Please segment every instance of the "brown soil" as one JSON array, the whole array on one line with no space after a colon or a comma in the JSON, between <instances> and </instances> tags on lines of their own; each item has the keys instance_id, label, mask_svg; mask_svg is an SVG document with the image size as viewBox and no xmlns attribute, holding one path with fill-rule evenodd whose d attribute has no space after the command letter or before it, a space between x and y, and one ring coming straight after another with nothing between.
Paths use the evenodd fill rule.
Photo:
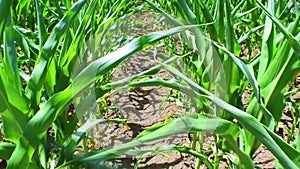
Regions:
<instances>
[{"instance_id":1,"label":"brown soil","mask_svg":"<svg viewBox=\"0 0 300 169\"><path fill-rule=\"evenodd\" d=\"M146 128L156 124L163 123L165 117L170 114L176 112L182 113L184 108L179 106L174 102L170 101L165 101L166 96L170 95L170 89L162 87L144 87L122 92L114 96L113 103L118 105L121 111L117 111L118 117L124 116L128 121L127 126L123 124L110 124L107 131L104 135L113 135L108 140L101 143L101 147L116 146L131 140ZM156 168L169 169L176 169L195 168L196 159L191 155L176 153L166 153L162 155L150 154L138 163L138 168L152 169ZM162 62L162 60L145 53L141 52L120 65L114 75L114 80L118 80L139 73L152 67L155 65L152 61L158 61ZM275 162L273 154L264 146L262 145L256 152L253 157L253 161L258 168L268 169L275 168ZM186 133L181 135L172 137L139 147L138 149L147 149L159 146L164 144L187 145L191 144L190 138ZM119 168L133 168L138 161L138 157L121 156L122 158L111 160ZM141 35L150 31L153 30L153 26L145 25L147 26L138 26L140 33L133 33L133 35ZM290 126L292 122L288 111L285 111L282 120L285 126L291 127ZM154 77L166 77L171 78L170 74L165 71L161 71ZM251 92L245 92L243 95L243 100L246 107L246 100L250 97ZM278 133L282 132L282 137L285 138L287 134L287 130L278 128L277 131ZM213 137L207 137L206 147L214 144L212 138ZM135 19L142 20L149 14L140 14L135 16ZM229 168L225 160L220 162L219 168ZM255 49L252 56L256 55L259 49ZM114 112L109 115L115 117L116 112Z\"/></svg>"},{"instance_id":2,"label":"brown soil","mask_svg":"<svg viewBox=\"0 0 300 169\"><path fill-rule=\"evenodd\" d=\"M104 135L109 139L101 143L101 147L103 148L111 146L116 146L132 140L141 132L145 129L153 125L163 123L167 116L173 113L181 113L183 108L175 104L175 102L170 101L166 101L166 96L170 94L170 89L163 87L142 87L119 93L114 96L113 103L117 105L121 109L116 112L111 112L108 116L111 118L120 118L121 115L128 119L127 124L121 124L111 123ZM193 168L195 163L194 157L177 153L167 153L163 155L150 155L139 163L139 168L185 168ZM131 75L139 73L154 66L153 60L156 59L148 55L145 59L144 53L140 53L132 57L122 64L114 74L114 79L116 80L128 77ZM183 135L174 136L160 140L138 147L138 149L147 149L163 145L178 145L189 144L190 142L187 134L181 134ZM127 167L132 168L137 161L137 157L128 157L114 160L115 165L122 168ZM170 74L165 71L161 71L156 75L152 77L171 77ZM104 123L100 128L104 128Z\"/></svg>"},{"instance_id":3,"label":"brown soil","mask_svg":"<svg viewBox=\"0 0 300 169\"><path fill-rule=\"evenodd\" d=\"M114 95L114 99L113 103L119 105L120 111L128 121L127 126L123 124L111 124L108 131L104 134L118 136L116 137L109 137L110 143L102 142L102 147L116 146L133 139L141 132L148 127L157 124L163 123L165 117L170 114L176 112L183 113L183 107L178 106L175 102L169 101L164 101L165 96L170 95L170 89L162 87L144 87L126 91ZM196 160L193 156L177 153L167 153L163 155L158 155L152 154L146 157L139 163L138 168L145 168L149 169L156 168L181 169L188 168L194 168ZM116 80L128 77L128 76L139 73L154 66L153 60L155 60L154 56L146 55L142 52L137 55L132 57L121 65L114 74ZM268 169L275 168L275 162L274 157L271 152L262 145L256 152L253 157L253 160L256 166L261 168ZM147 149L166 144L185 145L190 145L191 141L187 134L184 134L157 141L156 142L139 147L138 149ZM137 161L137 157L127 157L111 160L121 168L133 168ZM286 110L282 118L281 123L290 128L292 121L290 113ZM153 77L172 77L169 73L165 71L161 71ZM286 139L287 134L287 130L279 127L277 133L282 132L282 137ZM207 147L214 144L211 136L207 138L206 148ZM250 92L244 92L243 99L245 104L250 95ZM221 160L219 168L228 168L226 162ZM115 119L116 112L111 114Z\"/></svg>"},{"instance_id":4,"label":"brown soil","mask_svg":"<svg viewBox=\"0 0 300 169\"><path fill-rule=\"evenodd\" d=\"M153 125L163 123L166 117L173 113L184 113L184 107L180 107L173 101L167 100L167 97L170 93L170 89L163 87L143 87L121 92L113 96L112 103L119 106L119 110L114 111L110 111L105 115L110 118L124 118L128 120L127 123L103 123L99 124L98 129L93 131L93 136L95 144L91 145L90 149L97 148L106 148L112 146L116 146L133 140L140 132ZM196 159L190 155L177 153L156 154L151 154L140 161L138 168L145 169L154 169L158 168L165 169L188 169L195 168ZM144 53L140 52L120 65L113 75L114 80L122 79L141 72L150 68L156 64L152 61L158 61L162 62L163 60ZM147 149L163 145L190 145L191 141L188 133L167 138L138 147L136 149ZM259 167L266 169L275 168L274 156L262 145L256 152L253 158L254 163ZM109 160L107 166L111 164L116 168L133 168L138 161L138 157L121 156L121 158ZM281 121L284 126L290 127L292 122L290 113L286 110ZM153 77L164 77L168 78L172 77L167 71L161 71ZM276 132L286 139L287 133L287 129L278 127L280 128ZM6 168L6 161L0 159L0 168ZM206 147L213 144L211 135L207 140ZM219 168L228 168L225 161L221 161ZM245 93L243 96L243 100L247 100L251 94ZM140 29L151 31L154 28L145 27ZM299 99L299 92L292 97L295 99ZM142 19L145 15L138 15L137 18Z\"/></svg>"}]
</instances>

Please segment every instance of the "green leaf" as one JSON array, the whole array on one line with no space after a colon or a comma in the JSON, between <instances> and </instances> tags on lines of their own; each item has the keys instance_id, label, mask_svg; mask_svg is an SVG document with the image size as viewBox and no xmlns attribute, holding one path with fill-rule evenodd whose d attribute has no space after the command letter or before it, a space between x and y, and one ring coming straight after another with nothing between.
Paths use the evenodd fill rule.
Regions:
<instances>
[{"instance_id":1,"label":"green leaf","mask_svg":"<svg viewBox=\"0 0 300 169\"><path fill-rule=\"evenodd\" d=\"M97 153L93 152L90 153L81 158L76 159L72 161L68 162L64 165L58 168L62 168L66 166L71 164L75 164L79 162L82 163L82 162L90 164L96 164L101 161L109 159L125 153L131 149L151 141L156 140L170 136L185 133L196 131L201 131L212 132L219 135L230 138L235 141L239 132L239 130L237 126L230 122L222 119L193 114L193 115L186 116L167 123L162 125L156 125L151 127L147 129L139 135L133 140L120 146L109 149L103 150ZM241 163L241 165L247 168L254 168L250 158L245 158L243 159L245 163ZM198 156L198 152L194 155Z\"/></svg>"},{"instance_id":2,"label":"green leaf","mask_svg":"<svg viewBox=\"0 0 300 169\"><path fill-rule=\"evenodd\" d=\"M249 131L259 140L278 158L280 162L285 168L289 168L291 169L296 168L300 165L300 161L292 161L292 160L287 154L289 153L287 149L282 149L276 142L269 134L268 132L260 122L252 116L245 112L229 104L215 96L211 93L188 78L180 72L177 70L169 66L165 65L164 64L164 68L169 71L172 75L176 77L180 77L182 79L198 92L198 90L204 93L206 95L199 95L208 99L215 104L221 108L225 109L227 111L237 119L239 123ZM300 154L298 151L298 156L300 156Z\"/></svg>"},{"instance_id":3,"label":"green leaf","mask_svg":"<svg viewBox=\"0 0 300 169\"><path fill-rule=\"evenodd\" d=\"M4 73L3 69L0 69L0 95L2 103L1 110L0 112L2 116L3 125L4 129L4 132L6 139L14 143L17 143L20 136L23 132L23 130L25 126L29 119L27 115L28 115L29 111L26 100L26 97L22 97L16 89L10 84L8 79L7 74Z\"/></svg>"},{"instance_id":4,"label":"green leaf","mask_svg":"<svg viewBox=\"0 0 300 169\"><path fill-rule=\"evenodd\" d=\"M75 62L78 56L78 51L82 46L80 45L84 39L85 35L85 31L89 21L95 9L96 5L96 1L91 1L82 21L79 26L74 36L70 45L65 47L69 49L67 49L67 53L61 56L58 61L59 65L58 64L59 70L63 71L62 72L61 74L58 74L58 77L57 82L58 80L57 86L58 92L66 86L69 78L70 78L76 62ZM101 25L98 26L101 27Z\"/></svg>"},{"instance_id":5,"label":"green leaf","mask_svg":"<svg viewBox=\"0 0 300 169\"><path fill-rule=\"evenodd\" d=\"M105 122L109 120L107 119L88 119L83 126L79 128L76 132L64 142L62 149L62 156L60 160L62 161L66 160L67 161L72 159L73 157L73 153L75 149L83 138L86 137L87 133L96 125L101 122Z\"/></svg>"},{"instance_id":6,"label":"green leaf","mask_svg":"<svg viewBox=\"0 0 300 169\"><path fill-rule=\"evenodd\" d=\"M0 0L0 9L1 13L0 18L0 42L2 42L3 32L5 31L3 31L5 26L6 20L7 22L7 17L9 16L11 7L13 1L9 0Z\"/></svg>"},{"instance_id":7,"label":"green leaf","mask_svg":"<svg viewBox=\"0 0 300 169\"><path fill-rule=\"evenodd\" d=\"M33 117L27 124L24 129L24 132L20 139L19 143L16 148L8 164L8 168L20 168L20 166L27 168L29 164L31 158L33 154L36 150L40 143L40 140L47 130L53 121L59 116L62 111L66 109L71 102L73 97L77 95L82 91L89 86L102 75L113 68L127 58L132 54L155 42L164 38L188 29L196 28L195 24L194 26L183 26L174 28L167 31L156 32L147 34L141 37L136 38L132 41L116 51L104 57L100 58L96 60L90 64L78 74L71 85L63 91L56 94L48 100L45 104Z\"/></svg>"},{"instance_id":8,"label":"green leaf","mask_svg":"<svg viewBox=\"0 0 300 169\"><path fill-rule=\"evenodd\" d=\"M42 47L46 41L47 40L47 36L46 27L43 17L43 12L41 8L38 0L35 0L36 9L37 15L38 31L39 37L40 48L42 48ZM24 3L24 0L23 1Z\"/></svg>"},{"instance_id":9,"label":"green leaf","mask_svg":"<svg viewBox=\"0 0 300 169\"><path fill-rule=\"evenodd\" d=\"M126 154L126 155L133 156L143 155L147 153L154 153L152 154L159 152L163 152L161 153L168 152L176 152L189 154L199 159L205 164L208 169L213 169L213 165L209 160L207 156L196 151L189 147L181 146L167 145L164 145L150 149L146 149L140 150L136 149L127 151Z\"/></svg>"},{"instance_id":10,"label":"green leaf","mask_svg":"<svg viewBox=\"0 0 300 169\"><path fill-rule=\"evenodd\" d=\"M15 148L15 145L10 143L2 142L0 144L0 158L3 159L8 160L13 152Z\"/></svg>"},{"instance_id":11,"label":"green leaf","mask_svg":"<svg viewBox=\"0 0 300 169\"><path fill-rule=\"evenodd\" d=\"M265 13L273 22L278 28L287 40L290 45L295 51L295 52L298 57L299 60L300 58L300 42L296 39L295 38L274 16L260 3L262 2L257 1L257 2L259 6ZM295 22L296 23L298 23L300 19L300 15L298 12ZM297 24L295 24L293 29L291 30L296 30Z\"/></svg>"},{"instance_id":12,"label":"green leaf","mask_svg":"<svg viewBox=\"0 0 300 169\"><path fill-rule=\"evenodd\" d=\"M4 59L3 66L6 72L10 78L8 80L10 81L10 85L13 85L16 90L18 90L19 93L21 93L22 87L21 88L21 83L19 75L18 64L17 59L16 48L14 42L15 40L14 35L14 31L12 27L11 16L9 15L6 22L4 38Z\"/></svg>"},{"instance_id":13,"label":"green leaf","mask_svg":"<svg viewBox=\"0 0 300 169\"><path fill-rule=\"evenodd\" d=\"M29 80L27 87L27 95L28 97L31 101L31 106L34 110L38 110L38 105L40 101L41 91L42 86L44 82L45 76L48 70L49 61L54 57L54 55L63 35L69 27L81 9L85 4L88 0L78 0L72 7L62 19L55 27L51 33L48 39L45 43L39 54L39 57L35 67Z\"/></svg>"},{"instance_id":14,"label":"green leaf","mask_svg":"<svg viewBox=\"0 0 300 169\"><path fill-rule=\"evenodd\" d=\"M236 14L233 16L233 20L236 20L241 18L245 16L246 15L250 14L251 13L259 7L253 7L255 8L250 9L247 11L240 13Z\"/></svg>"},{"instance_id":15,"label":"green leaf","mask_svg":"<svg viewBox=\"0 0 300 169\"><path fill-rule=\"evenodd\" d=\"M260 94L260 93L258 85L255 77L251 70L247 66L242 60L238 58L232 53L227 49L224 47L217 44L216 42L212 41L213 45L224 51L227 54L243 73L249 81L251 85L254 89L255 95L259 100Z\"/></svg>"},{"instance_id":16,"label":"green leaf","mask_svg":"<svg viewBox=\"0 0 300 169\"><path fill-rule=\"evenodd\" d=\"M298 151L292 147L286 142L281 138L269 129L270 128L265 127L266 131L267 130L270 135L276 142L281 148L287 152L288 152L287 154L291 160L295 162L297 164L299 164L300 162L300 158L299 151Z\"/></svg>"}]
</instances>

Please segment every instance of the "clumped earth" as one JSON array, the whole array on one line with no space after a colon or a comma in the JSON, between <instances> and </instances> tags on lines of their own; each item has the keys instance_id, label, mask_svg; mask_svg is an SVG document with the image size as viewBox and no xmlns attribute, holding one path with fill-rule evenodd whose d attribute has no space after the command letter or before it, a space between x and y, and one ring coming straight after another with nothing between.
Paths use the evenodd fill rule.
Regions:
<instances>
[{"instance_id":1,"label":"clumped earth","mask_svg":"<svg viewBox=\"0 0 300 169\"><path fill-rule=\"evenodd\" d=\"M108 116L111 118L119 118L123 117L128 120L126 124L119 124L111 123L108 128L102 136L109 136L107 140L102 140L101 145L102 149L109 146L117 146L121 144L132 140L141 132L145 129L153 125L163 123L166 117L173 113L184 113L185 108L180 106L173 101L168 100L168 96L170 95L170 89L163 87L145 87L124 91L113 96L113 104L117 105L120 109L114 112L110 111ZM138 164L138 168L152 169L156 168L173 169L185 169L195 168L196 159L191 155L176 153L166 153L164 154L151 154L142 159ZM121 64L113 74L113 80L119 80L141 72L153 67L156 63L154 62L162 62L163 60L150 54L140 52ZM253 157L253 161L257 168L270 169L275 168L275 160L273 155L263 144L256 152ZM164 144L181 145L191 145L191 139L188 134L183 134L156 141L156 142L139 147L136 149L150 149ZM147 11L146 13L133 16L132 20L144 20L143 24L134 26L140 30L138 30L132 33L132 35L140 35L157 29L157 27L147 24L153 22L153 19ZM288 109L285 109L283 116L280 123L281 124L276 131L280 136L286 140L288 133L288 129L290 129L293 122L292 116ZM139 159L136 157L122 156L122 157L110 161L118 168L133 168ZM153 77L172 78L172 76L167 72L163 70ZM214 146L213 137L208 135L206 139L205 147ZM250 91L246 91L243 96L243 101L246 107L248 98L250 97L251 93ZM219 168L228 168L225 158L220 164ZM299 87L300 81L299 76L296 80L292 90ZM259 53L259 49L255 48L251 53L251 57L253 57ZM296 100L300 98L300 92L291 97ZM243 48L241 54L242 55L247 55L247 48ZM298 135L298 131L293 134ZM147 21L147 17L151 19ZM153 47L149 49L153 51ZM161 52L166 53L166 51L162 51ZM104 127L105 123L101 126ZM291 140L293 141L294 136Z\"/></svg>"},{"instance_id":2,"label":"clumped earth","mask_svg":"<svg viewBox=\"0 0 300 169\"><path fill-rule=\"evenodd\" d=\"M176 113L183 113L183 108L179 106L173 101L167 100L167 96L170 94L170 89L163 87L143 87L141 88L136 88L128 91L124 91L114 95L113 104L118 105L119 110L115 112L111 111L109 117L112 118L120 118L123 116L128 120L126 124L121 124L111 123L104 134L108 139L101 143L101 147L116 146L132 140L141 132L145 129L156 124L162 124L167 116ZM153 154L148 156L139 163L139 168L194 168L195 159L191 156L177 153L167 153L160 155L155 155ZM116 72L114 74L114 80L118 80L139 73L152 67L155 65L153 56L147 56L143 53L139 53L120 65ZM188 134L183 134L181 135L173 136L138 147L136 149L148 149L162 145L179 145L190 144L190 142ZM114 165L118 165L119 168L132 168L138 159L135 157L128 157L114 160ZM161 71L152 78L158 77L167 78L172 76L165 71ZM100 128L105 128L103 123ZM163 60L155 60L159 62Z\"/></svg>"},{"instance_id":3,"label":"clumped earth","mask_svg":"<svg viewBox=\"0 0 300 169\"><path fill-rule=\"evenodd\" d=\"M120 110L116 112L112 112L109 116L111 118L121 118L121 114L128 120L127 125L112 123L109 125L108 129L103 135L110 139L101 143L101 147L116 146L132 140L141 132L148 127L157 124L161 124L168 115L176 112L181 113L183 112L183 108L179 106L174 102L163 99L170 94L170 89L162 87L144 87L126 91L114 95L113 103L119 106ZM194 168L196 160L193 156L185 154L175 153L167 153L162 155L152 154L146 157L139 163L138 168L152 169L156 168L177 169ZM153 56L138 55L133 57L132 57L126 62L121 65L118 70L114 73L114 77L117 79L125 78L131 75L139 73L154 66L153 60L154 60ZM275 163L273 155L263 146L261 146L254 155L253 159L255 164L259 167L267 169L275 168ZM180 135L160 140L153 143L138 147L138 149L147 149L166 144L181 145L190 145L191 141L187 133ZM119 168L133 168L139 157L127 157L111 160L111 165L113 164ZM165 71L161 71L154 77L170 77L169 73ZM211 136L207 138L206 147L213 144L213 140ZM225 160L220 162L220 168L227 168ZM283 116L284 121L289 116Z\"/></svg>"},{"instance_id":4,"label":"clumped earth","mask_svg":"<svg viewBox=\"0 0 300 169\"><path fill-rule=\"evenodd\" d=\"M113 95L111 99L111 104L118 106L118 110L109 110L105 116L109 118L120 119L124 118L127 119L127 123L100 123L92 133L95 142L91 145L90 149L97 148L106 148L112 146L117 146L132 140L140 133L147 128L154 125L163 123L169 115L176 113L182 114L185 110L185 107L180 106L173 100L168 99L171 89L163 87L144 87L123 91ZM188 169L195 168L196 159L190 155L177 153L154 154L150 154L141 160L137 157L123 156L119 158L107 161L102 164L101 168L133 168L139 160L138 168L145 169ZM158 62L162 62L163 60L147 53L141 52L131 57L120 65L113 74L114 81L122 79L141 72L153 67ZM191 145L191 139L189 134L180 134L182 135L173 136L138 147L135 149L149 149L163 145ZM268 169L275 168L275 164L274 155L262 145L254 155L253 160L257 167ZM289 110L285 109L281 122L282 125L278 127L277 132L282 138L286 139L288 134L286 127L290 129L293 122L292 116ZM157 29L148 25L144 26L138 26L141 31L136 31L143 34L151 31ZM162 70L152 77L173 78L167 71ZM206 139L206 147L214 144L212 136L208 135ZM250 96L250 92L245 92L243 96L243 101L246 105L247 100ZM298 76L292 89L299 88L300 84L300 79ZM143 20L147 14L142 14L135 16L135 20ZM6 168L6 161L0 159L0 168ZM220 163L220 168L228 168L225 160ZM291 97L297 101L300 97L300 92ZM297 131L294 135L298 133Z\"/></svg>"},{"instance_id":5,"label":"clumped earth","mask_svg":"<svg viewBox=\"0 0 300 169\"><path fill-rule=\"evenodd\" d=\"M110 146L117 146L123 143L130 141L146 128L156 124L160 124L164 122L165 117L175 112L180 113L184 112L184 108L179 106L174 102L166 100L166 98L170 93L170 89L163 87L145 87L141 88L138 88L116 94L114 97L113 103L119 106L120 110L113 112L108 116L111 118L120 118L123 116L128 120L127 125L111 123L104 135L110 135L109 139L101 144L104 148ZM160 168L177 169L194 168L195 160L194 156L177 153L167 153L162 155L152 154L146 157L139 163L138 168L145 168L149 169ZM152 67L155 65L153 56L142 54L141 53L132 57L122 64L114 74L114 80L118 80L139 73ZM265 169L270 169L275 168L275 160L273 155L263 144L256 152L253 157L253 160L256 166ZM187 133L176 136L167 138L136 148L139 149L147 149L166 144L181 145L190 145L191 141ZM282 125L278 127L277 132L280 136L286 140L288 133L287 128L290 128L293 122L291 114L286 108L280 123ZM118 168L133 168L139 158L135 157L127 157L112 160L113 164L118 166ZM171 76L167 71L161 71L153 77L171 78ZM213 144L213 140L211 136L207 138L206 147ZM245 104L251 93L247 92L243 97ZM220 168L227 168L225 160L220 162ZM292 97L299 100L298 93ZM159 62L163 60L155 60ZM291 140L293 141L294 136ZM298 133L297 131L294 135Z\"/></svg>"}]
</instances>

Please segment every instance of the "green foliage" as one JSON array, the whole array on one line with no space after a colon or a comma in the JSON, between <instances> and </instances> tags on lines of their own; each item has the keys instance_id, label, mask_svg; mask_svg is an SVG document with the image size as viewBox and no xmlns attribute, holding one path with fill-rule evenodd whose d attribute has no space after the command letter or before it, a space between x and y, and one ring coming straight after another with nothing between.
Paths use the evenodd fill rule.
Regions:
<instances>
[{"instance_id":1,"label":"green foliage","mask_svg":"<svg viewBox=\"0 0 300 169\"><path fill-rule=\"evenodd\" d=\"M288 91L293 85L293 81L300 69L300 34L299 23L300 19L299 2L290 0L285 6L285 1L243 1L219 0L213 1L193 0L165 0L144 2L124 0L32 1L12 1L0 0L0 87L0 121L0 158L8 160L8 168L53 168L101 166L105 164L106 160L124 155L131 155L144 157L151 153L177 152L189 154L197 158L196 169L203 165L209 168L218 168L220 159L226 158L231 168L253 168L255 165L252 160L254 154L262 143L274 154L278 162L277 167L292 168L300 167L299 136L291 143L293 133L299 126L299 103L290 96L300 90ZM85 121L75 114L86 113L94 105L100 103L95 99L105 99L108 94L144 86L164 86L180 93L177 100L182 100L184 95L188 97L187 101L195 108L192 113L186 112L179 117L147 128L133 140L119 146L91 151L87 151L87 133L100 122L126 122L127 119L90 118ZM164 54L165 61L145 71L117 81L112 80L111 73L119 64L134 54L159 41L171 55ZM161 14L167 21L168 30L156 31L137 37L129 37L128 32L119 33L117 27L121 28L128 22L125 18L143 10ZM192 147L167 145L144 150L134 150L134 148L148 142L184 133L191 133L194 137ZM275 132L286 105L289 105L293 116L293 125L289 132L288 141L283 140ZM212 133L215 139L215 148L219 154L214 156L213 160L201 150L204 141L203 133ZM174 78L150 78L162 69L167 70ZM245 106L243 105L242 96L244 92L252 92ZM81 143L85 150L78 154L75 150ZM80 105L83 109L71 110L74 104ZM90 90L96 90L95 96L90 94ZM106 104L101 111L109 109ZM246 56L239 55L244 51ZM254 48L260 49L255 53Z\"/></svg>"}]
</instances>

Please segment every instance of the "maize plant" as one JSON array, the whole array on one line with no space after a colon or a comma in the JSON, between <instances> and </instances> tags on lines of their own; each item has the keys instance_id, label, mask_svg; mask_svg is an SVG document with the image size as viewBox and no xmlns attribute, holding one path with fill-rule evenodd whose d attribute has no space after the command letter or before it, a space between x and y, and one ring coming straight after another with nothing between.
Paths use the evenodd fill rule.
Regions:
<instances>
[{"instance_id":1,"label":"maize plant","mask_svg":"<svg viewBox=\"0 0 300 169\"><path fill-rule=\"evenodd\" d=\"M190 155L196 158L195 167L218 168L222 159L227 159L226 165L230 168L252 168L257 167L253 161L253 156L260 146L264 145L276 158L276 168L300 168L300 137L295 133L299 128L299 102L291 97L300 91L293 87L295 78L300 69L300 20L299 3L295 0L286 1L280 0L275 1L245 0L240 1L228 0L149 0L145 1L113 0L92 0L64 1L27 0L19 1L0 0L0 120L0 159L6 160L8 169L30 168L109 168L106 162L124 155L132 155L144 158L150 153L176 152ZM167 87L178 93L178 99L185 99L193 108L177 117L148 127L130 141L114 147L88 149L88 133L101 122L123 122L128 119L111 119L103 117L83 119L96 105L104 111L110 108L106 103L101 105L100 100L104 100L111 94L147 86ZM155 62L156 66L120 80L113 80L112 74L116 67L139 51L152 50L151 45L162 46L164 62ZM126 24L133 22L127 18L145 11L154 13L162 17L165 24L161 29L142 34L128 35ZM134 149L143 144L181 134L192 134L192 146L184 145L164 145L145 150ZM290 105L293 116L293 127L289 129L288 141L276 134L285 106ZM203 148L207 132L212 134L217 154L212 157L204 153ZM161 70L165 70L173 76L166 78L151 78ZM245 92L251 93L245 104L241 98ZM82 151L77 147L84 147Z\"/></svg>"}]
</instances>

